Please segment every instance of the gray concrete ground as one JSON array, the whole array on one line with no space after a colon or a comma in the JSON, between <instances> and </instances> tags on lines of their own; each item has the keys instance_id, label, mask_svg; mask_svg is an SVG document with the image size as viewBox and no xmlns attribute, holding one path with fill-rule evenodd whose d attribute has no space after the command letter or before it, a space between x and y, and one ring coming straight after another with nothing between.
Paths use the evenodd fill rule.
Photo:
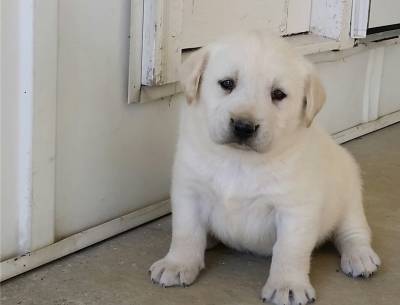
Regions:
<instances>
[{"instance_id":1,"label":"gray concrete ground","mask_svg":"<svg viewBox=\"0 0 400 305\"><path fill-rule=\"evenodd\" d=\"M158 220L91 247L5 282L1 287L1 305L109 305L200 304L204 305L221 304L261 304L259 297L261 289L268 275L269 259L237 252L220 245L206 253L206 268L193 286L186 288L170 288L164 289L151 284L147 272L150 264L165 254L169 246L171 229L170 216ZM312 262L311 280L317 292L317 304L372 305L399 304L400 298L400 125L400 123L344 144L354 154L361 165L365 183L365 203L366 211L374 236L373 243L376 250L382 259L383 265L376 275L366 280L349 278L339 271L339 257L332 245L328 244L315 251Z\"/></svg>"}]
</instances>

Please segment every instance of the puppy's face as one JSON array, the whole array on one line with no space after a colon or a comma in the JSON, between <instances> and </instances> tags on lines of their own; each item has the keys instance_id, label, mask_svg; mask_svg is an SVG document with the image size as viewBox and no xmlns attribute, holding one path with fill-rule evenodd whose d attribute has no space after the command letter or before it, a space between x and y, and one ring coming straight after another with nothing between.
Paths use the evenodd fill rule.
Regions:
<instances>
[{"instance_id":1,"label":"puppy's face","mask_svg":"<svg viewBox=\"0 0 400 305\"><path fill-rule=\"evenodd\" d=\"M299 130L309 126L313 118L323 104L325 97L323 89L310 64L303 58L294 53L288 45L281 39L258 33L248 33L248 35L240 35L202 49L193 54L183 65L182 74L182 84L189 103L194 104L205 112L205 121L207 125L210 137L215 143L231 146L235 148L253 150L261 153L267 151Z\"/></svg>"}]
</instances>

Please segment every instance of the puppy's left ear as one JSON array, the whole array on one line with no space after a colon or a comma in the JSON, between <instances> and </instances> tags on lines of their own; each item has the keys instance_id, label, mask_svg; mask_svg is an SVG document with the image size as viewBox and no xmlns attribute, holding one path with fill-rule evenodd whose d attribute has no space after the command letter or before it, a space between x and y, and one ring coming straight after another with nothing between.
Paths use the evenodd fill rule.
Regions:
<instances>
[{"instance_id":1,"label":"puppy's left ear","mask_svg":"<svg viewBox=\"0 0 400 305\"><path fill-rule=\"evenodd\" d=\"M317 73L310 63L309 72L307 76L306 75L305 86L304 113L305 117L306 126L309 128L314 118L320 110L325 102L326 96L325 90Z\"/></svg>"},{"instance_id":2,"label":"puppy's left ear","mask_svg":"<svg viewBox=\"0 0 400 305\"><path fill-rule=\"evenodd\" d=\"M181 67L180 72L180 82L187 99L187 102L190 104L198 98L198 94L200 89L201 78L206 66L208 58L208 52L205 48L201 48L190 55L184 62Z\"/></svg>"}]
</instances>

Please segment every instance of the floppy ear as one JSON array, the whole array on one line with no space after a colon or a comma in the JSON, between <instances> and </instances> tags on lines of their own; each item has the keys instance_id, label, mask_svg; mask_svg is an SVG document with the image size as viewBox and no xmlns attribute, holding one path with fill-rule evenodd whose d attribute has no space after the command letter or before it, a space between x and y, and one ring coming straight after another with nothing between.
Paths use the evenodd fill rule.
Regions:
<instances>
[{"instance_id":1,"label":"floppy ear","mask_svg":"<svg viewBox=\"0 0 400 305\"><path fill-rule=\"evenodd\" d=\"M317 113L319 112L326 100L326 95L325 90L314 68L311 68L312 71L307 75L305 83L305 98L304 103L305 118L306 126L309 127Z\"/></svg>"},{"instance_id":2,"label":"floppy ear","mask_svg":"<svg viewBox=\"0 0 400 305\"><path fill-rule=\"evenodd\" d=\"M201 48L190 55L184 62L181 67L180 72L180 82L189 104L196 100L198 97L199 90L200 88L201 78L206 66L208 57L208 52L205 48Z\"/></svg>"}]
</instances>

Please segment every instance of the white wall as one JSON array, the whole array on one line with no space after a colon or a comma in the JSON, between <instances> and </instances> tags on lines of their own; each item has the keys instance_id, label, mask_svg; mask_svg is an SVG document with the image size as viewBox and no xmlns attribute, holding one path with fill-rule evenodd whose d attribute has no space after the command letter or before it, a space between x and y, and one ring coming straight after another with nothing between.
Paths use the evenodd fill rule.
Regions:
<instances>
[{"instance_id":1,"label":"white wall","mask_svg":"<svg viewBox=\"0 0 400 305\"><path fill-rule=\"evenodd\" d=\"M372 121L400 110L400 88L398 84L400 65L400 44L381 45L376 44L369 47L361 47L340 52L333 52L309 56L311 60L315 63L327 92L327 101L318 117L318 121L331 133L336 133L363 123Z\"/></svg>"},{"instance_id":2,"label":"white wall","mask_svg":"<svg viewBox=\"0 0 400 305\"><path fill-rule=\"evenodd\" d=\"M379 111L379 115L385 115L391 113L400 109L400 45L388 46L384 51L383 70L380 94Z\"/></svg>"},{"instance_id":3,"label":"white wall","mask_svg":"<svg viewBox=\"0 0 400 305\"><path fill-rule=\"evenodd\" d=\"M325 128L331 133L335 133L362 123L363 119L363 97L368 60L368 51L363 52L348 56L343 60L335 60L333 61L329 58L322 59L320 63L315 57L311 57L311 61L316 61L316 66L327 93L327 101L317 118Z\"/></svg>"},{"instance_id":4,"label":"white wall","mask_svg":"<svg viewBox=\"0 0 400 305\"><path fill-rule=\"evenodd\" d=\"M113 1L105 0L61 0L59 4L59 54L58 71L56 173L56 237L60 238L125 214L136 209L167 198L169 194L169 181L178 121L176 99L171 103L161 102L127 105L128 80L129 32L130 0Z\"/></svg>"}]
</instances>

